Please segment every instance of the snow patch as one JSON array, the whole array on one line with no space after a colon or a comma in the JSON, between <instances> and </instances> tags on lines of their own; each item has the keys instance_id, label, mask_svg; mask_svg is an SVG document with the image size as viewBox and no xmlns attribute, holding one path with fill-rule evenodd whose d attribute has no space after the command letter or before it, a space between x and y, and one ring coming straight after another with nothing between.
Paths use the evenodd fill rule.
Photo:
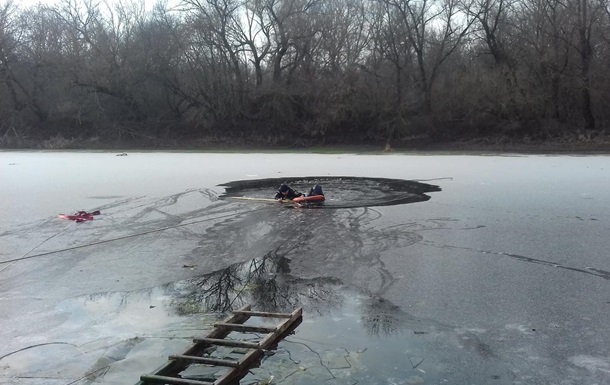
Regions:
<instances>
[{"instance_id":1,"label":"snow patch","mask_svg":"<svg viewBox=\"0 0 610 385\"><path fill-rule=\"evenodd\" d=\"M574 365L584 368L590 371L596 371L598 370L606 373L610 373L610 357L596 357L584 355L579 355L577 356L568 357L568 361Z\"/></svg>"}]
</instances>

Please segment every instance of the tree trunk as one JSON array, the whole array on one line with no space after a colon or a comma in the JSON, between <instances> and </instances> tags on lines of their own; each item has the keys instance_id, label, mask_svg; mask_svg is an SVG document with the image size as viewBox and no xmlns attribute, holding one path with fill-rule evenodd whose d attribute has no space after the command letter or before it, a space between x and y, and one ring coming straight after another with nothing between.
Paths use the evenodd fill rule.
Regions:
<instances>
[{"instance_id":1,"label":"tree trunk","mask_svg":"<svg viewBox=\"0 0 610 385\"><path fill-rule=\"evenodd\" d=\"M578 0L578 7L580 47L581 61L582 101L583 117L585 121L585 129L590 130L595 129L595 120L592 112L590 90L590 81L589 74L592 51L590 38L588 35L588 17L587 0Z\"/></svg>"}]
</instances>

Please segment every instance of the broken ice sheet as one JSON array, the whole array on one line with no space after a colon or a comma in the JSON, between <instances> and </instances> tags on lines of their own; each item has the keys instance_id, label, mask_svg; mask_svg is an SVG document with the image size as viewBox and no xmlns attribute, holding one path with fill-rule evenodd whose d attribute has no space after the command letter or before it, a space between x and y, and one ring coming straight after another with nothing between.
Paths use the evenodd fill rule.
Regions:
<instances>
[{"instance_id":1,"label":"broken ice sheet","mask_svg":"<svg viewBox=\"0 0 610 385\"><path fill-rule=\"evenodd\" d=\"M193 379L203 381L208 381L212 382L216 380L216 377L218 377L228 369L222 367L212 366L196 364L193 364L179 374L184 378Z\"/></svg>"}]
</instances>

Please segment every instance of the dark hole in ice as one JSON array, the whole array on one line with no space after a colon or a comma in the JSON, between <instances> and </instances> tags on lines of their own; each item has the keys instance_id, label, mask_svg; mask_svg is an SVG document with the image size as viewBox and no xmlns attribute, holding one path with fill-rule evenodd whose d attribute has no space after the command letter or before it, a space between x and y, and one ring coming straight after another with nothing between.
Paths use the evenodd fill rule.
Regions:
<instances>
[{"instance_id":1,"label":"dark hole in ice","mask_svg":"<svg viewBox=\"0 0 610 385\"><path fill-rule=\"evenodd\" d=\"M439 186L429 184L411 180L380 178L348 177L339 176L331 177L310 176L306 177L289 177L234 181L219 185L226 188L222 197L237 197L270 199L275 195L279 186L284 182L294 189L306 194L313 185L318 184L322 186L326 200L322 203L312 204L308 206L318 208L350 208L380 206L388 206L426 201L431 198L425 193L442 191Z\"/></svg>"}]
</instances>

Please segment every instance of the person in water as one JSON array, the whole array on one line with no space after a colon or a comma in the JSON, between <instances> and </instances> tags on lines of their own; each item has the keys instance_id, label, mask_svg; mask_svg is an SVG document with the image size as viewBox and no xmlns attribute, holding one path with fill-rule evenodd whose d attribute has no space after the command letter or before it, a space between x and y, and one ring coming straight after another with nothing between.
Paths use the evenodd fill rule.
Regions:
<instances>
[{"instance_id":1,"label":"person in water","mask_svg":"<svg viewBox=\"0 0 610 385\"><path fill-rule=\"evenodd\" d=\"M300 192L296 190L293 189L286 184L284 183L279 187L274 199L279 200L287 199L291 200L297 197L300 197L304 195Z\"/></svg>"},{"instance_id":2,"label":"person in water","mask_svg":"<svg viewBox=\"0 0 610 385\"><path fill-rule=\"evenodd\" d=\"M307 195L295 190L290 187L285 183L279 187L274 199L279 200L287 199L291 200L298 197L307 196L324 196L321 186L317 184L312 187Z\"/></svg>"},{"instance_id":3,"label":"person in water","mask_svg":"<svg viewBox=\"0 0 610 385\"><path fill-rule=\"evenodd\" d=\"M310 190L307 196L324 196L324 194L322 188L319 184L315 184Z\"/></svg>"}]
</instances>

